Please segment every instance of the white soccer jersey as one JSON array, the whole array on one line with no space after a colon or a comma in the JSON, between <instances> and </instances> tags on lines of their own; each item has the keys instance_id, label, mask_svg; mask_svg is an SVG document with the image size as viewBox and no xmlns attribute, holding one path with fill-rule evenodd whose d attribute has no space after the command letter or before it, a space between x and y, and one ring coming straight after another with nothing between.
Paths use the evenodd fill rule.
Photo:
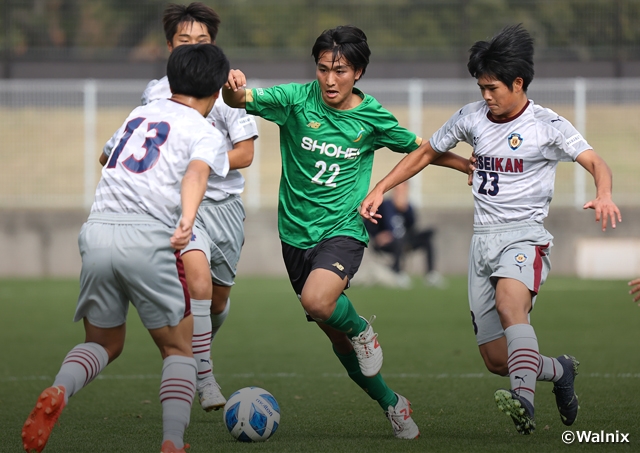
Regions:
<instances>
[{"instance_id":1,"label":"white soccer jersey","mask_svg":"<svg viewBox=\"0 0 640 453\"><path fill-rule=\"evenodd\" d=\"M194 109L170 100L165 99L133 110L122 126L110 140L114 145L108 161L103 168L102 177L97 187L95 200L90 212L122 214L147 214L174 228L179 219L181 182L190 160L201 160L209 165L213 173L223 178L230 171L227 151L222 134L210 126L209 122Z\"/></svg>"},{"instance_id":2,"label":"white soccer jersey","mask_svg":"<svg viewBox=\"0 0 640 453\"><path fill-rule=\"evenodd\" d=\"M571 123L551 110L537 105L530 100L528 104L516 118L500 122L488 118L489 109L484 101L468 104L457 112L431 137L430 142L435 151L444 152L453 148L459 142L463 141L471 145L477 158L476 170L473 179L474 211L474 223L479 225L496 224L526 220L530 220L542 223L548 214L549 205L553 195L556 169L558 161L574 161L580 153L592 148Z\"/></svg>"},{"instance_id":3,"label":"white soccer jersey","mask_svg":"<svg viewBox=\"0 0 640 453\"><path fill-rule=\"evenodd\" d=\"M235 143L249 139L258 137L257 125L253 116L247 114L245 110L232 108L225 104L220 95L216 101L213 108L207 118L210 123L223 134L226 143L227 151L231 150ZM208 183L208 188L204 197L219 201L226 198L231 194L243 193L245 181L241 173L237 170L230 170L227 176L223 178L212 174ZM167 76L159 80L152 80L146 87L141 100L143 105L159 99L165 99L172 97Z\"/></svg>"}]
</instances>

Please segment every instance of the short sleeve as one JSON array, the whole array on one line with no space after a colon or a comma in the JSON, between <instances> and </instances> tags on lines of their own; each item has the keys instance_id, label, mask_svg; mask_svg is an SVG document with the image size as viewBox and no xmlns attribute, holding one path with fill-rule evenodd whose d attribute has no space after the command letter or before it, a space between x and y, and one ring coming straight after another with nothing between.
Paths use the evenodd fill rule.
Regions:
<instances>
[{"instance_id":1,"label":"short sleeve","mask_svg":"<svg viewBox=\"0 0 640 453\"><path fill-rule=\"evenodd\" d=\"M255 88L246 90L245 108L247 113L256 115L281 126L285 124L295 105L299 104L301 100L299 85L295 84L287 84L266 88Z\"/></svg>"},{"instance_id":2,"label":"short sleeve","mask_svg":"<svg viewBox=\"0 0 640 453\"><path fill-rule=\"evenodd\" d=\"M479 110L484 101L478 103L468 104L452 115L450 119L439 129L434 133L430 139L430 143L432 147L436 152L443 153L453 148L460 142L465 142L473 146L472 137L468 130L469 118Z\"/></svg>"},{"instance_id":3,"label":"short sleeve","mask_svg":"<svg viewBox=\"0 0 640 453\"><path fill-rule=\"evenodd\" d=\"M229 170L229 163L227 151L221 133L215 129L211 128L209 132L196 139L193 145L190 157L190 161L195 160L201 160L208 164L213 172L217 175L224 178L227 174Z\"/></svg>"},{"instance_id":4,"label":"short sleeve","mask_svg":"<svg viewBox=\"0 0 640 453\"><path fill-rule=\"evenodd\" d=\"M146 105L151 102L161 99L169 99L171 96L171 92L168 80L166 76L159 80L151 80L147 85L142 95L141 100L141 105Z\"/></svg>"},{"instance_id":5,"label":"short sleeve","mask_svg":"<svg viewBox=\"0 0 640 453\"><path fill-rule=\"evenodd\" d=\"M255 119L252 115L250 115L243 109L232 108L224 104L224 110L223 114L229 137L233 144L252 138L258 138L258 131Z\"/></svg>"},{"instance_id":6,"label":"short sleeve","mask_svg":"<svg viewBox=\"0 0 640 453\"><path fill-rule=\"evenodd\" d=\"M423 140L415 134L400 126L395 116L380 106L375 123L377 132L378 132L374 146L377 149L384 147L388 148L394 152L409 153L418 148Z\"/></svg>"},{"instance_id":7,"label":"short sleeve","mask_svg":"<svg viewBox=\"0 0 640 453\"><path fill-rule=\"evenodd\" d=\"M540 150L544 157L549 160L570 162L576 160L579 154L587 150L592 148L584 138L571 123L561 116L556 116L554 122L549 124L542 122L542 128L541 135L546 136L546 140L542 144Z\"/></svg>"}]
</instances>

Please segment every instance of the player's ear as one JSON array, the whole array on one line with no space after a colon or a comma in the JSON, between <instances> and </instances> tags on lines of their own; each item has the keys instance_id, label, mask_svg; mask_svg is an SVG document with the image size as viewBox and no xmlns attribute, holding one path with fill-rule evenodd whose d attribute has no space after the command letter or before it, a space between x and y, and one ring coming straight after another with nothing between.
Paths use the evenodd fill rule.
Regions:
<instances>
[{"instance_id":1,"label":"player's ear","mask_svg":"<svg viewBox=\"0 0 640 453\"><path fill-rule=\"evenodd\" d=\"M512 91L517 92L521 92L523 87L524 82L523 78L519 77L515 77L517 78L513 81L512 87Z\"/></svg>"},{"instance_id":2,"label":"player's ear","mask_svg":"<svg viewBox=\"0 0 640 453\"><path fill-rule=\"evenodd\" d=\"M169 52L172 52L173 48L173 45L171 41L167 41L167 45Z\"/></svg>"},{"instance_id":3,"label":"player's ear","mask_svg":"<svg viewBox=\"0 0 640 453\"><path fill-rule=\"evenodd\" d=\"M357 81L361 78L362 74L362 69L359 69L355 71L355 81Z\"/></svg>"}]
</instances>

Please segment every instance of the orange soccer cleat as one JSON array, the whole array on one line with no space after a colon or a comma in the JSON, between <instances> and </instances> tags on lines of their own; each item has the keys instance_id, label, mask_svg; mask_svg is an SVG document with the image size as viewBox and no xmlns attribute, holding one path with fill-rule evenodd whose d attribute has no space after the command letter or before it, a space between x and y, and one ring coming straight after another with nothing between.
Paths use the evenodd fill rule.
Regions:
<instances>
[{"instance_id":1,"label":"orange soccer cleat","mask_svg":"<svg viewBox=\"0 0 640 453\"><path fill-rule=\"evenodd\" d=\"M34 409L32 410L23 427L22 434L23 446L27 453L40 452L44 449L54 426L66 404L65 401L65 389L62 385L58 387L50 387L44 390L40 395Z\"/></svg>"},{"instance_id":2,"label":"orange soccer cleat","mask_svg":"<svg viewBox=\"0 0 640 453\"><path fill-rule=\"evenodd\" d=\"M168 440L164 442L163 443L161 449L161 453L186 453L186 451L185 450L189 448L189 444L184 444L184 448L178 449L172 441Z\"/></svg>"}]
</instances>

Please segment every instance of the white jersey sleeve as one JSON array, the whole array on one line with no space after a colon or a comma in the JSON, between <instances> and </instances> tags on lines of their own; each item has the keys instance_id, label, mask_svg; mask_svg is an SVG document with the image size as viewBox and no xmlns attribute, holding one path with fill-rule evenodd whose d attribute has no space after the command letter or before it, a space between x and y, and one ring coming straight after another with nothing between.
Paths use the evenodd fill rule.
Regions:
<instances>
[{"instance_id":1,"label":"white jersey sleeve","mask_svg":"<svg viewBox=\"0 0 640 453\"><path fill-rule=\"evenodd\" d=\"M155 79L150 81L144 91L141 98L141 104L145 105L156 100L163 99L169 99L172 95L169 84L167 76L166 76L158 80Z\"/></svg>"},{"instance_id":2,"label":"white jersey sleeve","mask_svg":"<svg viewBox=\"0 0 640 453\"><path fill-rule=\"evenodd\" d=\"M102 171L102 176L97 188L92 212L123 214L148 214L172 228L177 223L179 216L181 182L189 162L196 159L206 162L211 168L212 173L224 178L229 170L228 158L221 133L213 128L196 110L169 100L160 100L137 108L131 113L115 136L115 143L109 159Z\"/></svg>"},{"instance_id":3,"label":"white jersey sleeve","mask_svg":"<svg viewBox=\"0 0 640 453\"><path fill-rule=\"evenodd\" d=\"M441 153L448 151L456 146L460 142L466 142L473 147L473 135L469 133L472 129L472 125L477 119L478 115L482 115L484 100L466 105L454 114L430 139L430 144L435 151Z\"/></svg>"},{"instance_id":4,"label":"white jersey sleeve","mask_svg":"<svg viewBox=\"0 0 640 453\"><path fill-rule=\"evenodd\" d=\"M568 120L560 116L550 109L541 107L536 105L534 109L534 114L539 123L540 133L547 140L541 143L540 151L548 160L567 161L575 161L580 153L592 148L583 137Z\"/></svg>"},{"instance_id":5,"label":"white jersey sleeve","mask_svg":"<svg viewBox=\"0 0 640 453\"><path fill-rule=\"evenodd\" d=\"M115 146L117 139L118 135L119 137L120 130L119 130L114 133L114 134L106 143L103 148L103 154L104 154L108 157L109 157L112 151Z\"/></svg>"}]
</instances>

